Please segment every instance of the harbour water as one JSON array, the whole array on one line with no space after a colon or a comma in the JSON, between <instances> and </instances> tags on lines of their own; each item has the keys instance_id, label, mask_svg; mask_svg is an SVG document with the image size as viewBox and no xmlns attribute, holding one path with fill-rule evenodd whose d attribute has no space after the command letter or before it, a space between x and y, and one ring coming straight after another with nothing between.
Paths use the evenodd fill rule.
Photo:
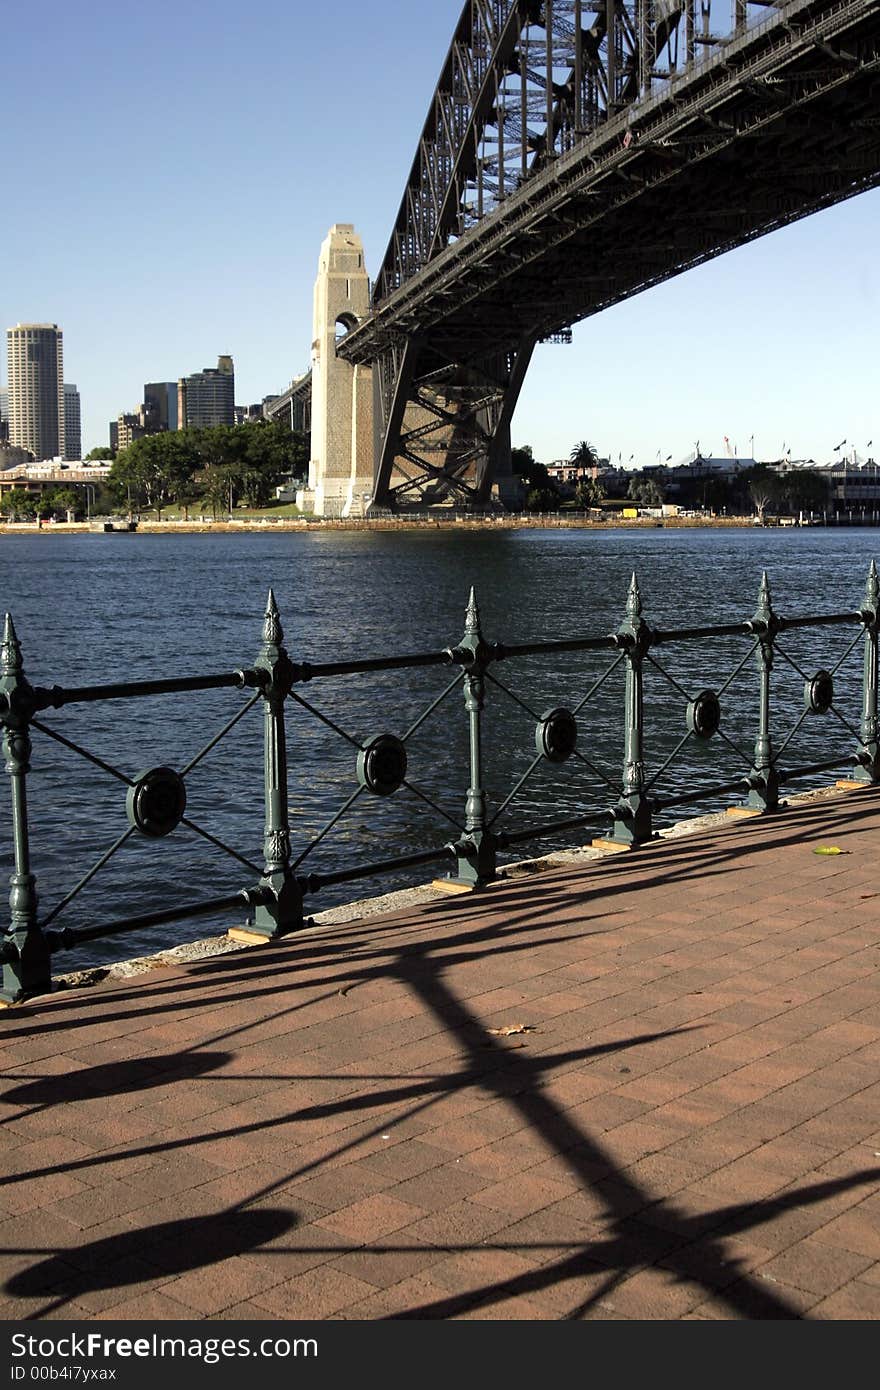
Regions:
<instances>
[{"instance_id":1,"label":"harbour water","mask_svg":"<svg viewBox=\"0 0 880 1390\"><path fill-rule=\"evenodd\" d=\"M660 628L743 621L755 612L761 573L766 568L776 609L784 615L858 610L870 561L880 551L880 531L812 528L780 530L315 531L306 534L5 536L0 545L0 596L15 621L31 683L64 686L235 671L256 658L268 588L276 592L288 649L295 660L336 661L444 649L461 639L469 587L475 586L485 637L507 643L608 634L623 621L630 574L637 572L647 621ZM454 689L408 742L410 779L423 796L361 797L303 862L302 870L331 871L440 845L458 833L468 780L467 727L461 689ZM659 650L646 676L647 768L657 770L685 733L685 696L725 686L723 731L731 744L687 742L662 777L666 793L743 774L754 740L757 677L747 642L739 638ZM34 866L43 914L59 901L126 829L124 785L36 731L28 796ZM223 691L74 706L46 713L42 721L130 777L155 765L183 768L240 709L247 695ZM249 887L255 875L204 839L181 827L162 843L131 838L57 918L57 926L79 927ZM493 667L485 717L486 782L491 807L498 807L534 755L534 714L580 701L614 659L604 652L559 658L533 657ZM609 805L622 760L622 670L603 683L579 715L579 750L587 760L537 769L498 824L509 830ZM812 717L797 727L785 760L801 764L853 746L861 677L861 645L854 627L787 634L775 674L774 714L782 738L799 722L804 675L835 666L836 703L849 723ZM260 864L263 829L262 717L258 703L200 763L187 782L187 816L254 864ZM454 678L448 667L314 682L296 692L357 743L384 732L403 735ZM291 820L296 858L356 788L353 744L294 701L288 716ZM59 957L57 969L146 953L232 924L228 920L166 926L93 943ZM394 885L372 878L310 899L310 910ZM0 845L6 873L12 864L9 792L0 788ZM584 843L591 833L582 830L567 843Z\"/></svg>"}]
</instances>

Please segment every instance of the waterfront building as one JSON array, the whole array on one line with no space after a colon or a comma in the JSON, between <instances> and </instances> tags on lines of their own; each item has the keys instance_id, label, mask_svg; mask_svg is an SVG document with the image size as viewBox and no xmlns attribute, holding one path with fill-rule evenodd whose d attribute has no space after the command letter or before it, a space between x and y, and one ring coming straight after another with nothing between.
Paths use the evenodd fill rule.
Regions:
<instances>
[{"instance_id":1,"label":"waterfront building","mask_svg":"<svg viewBox=\"0 0 880 1390\"><path fill-rule=\"evenodd\" d=\"M2 497L14 490L22 490L35 495L61 487L70 487L83 494L84 510L90 505L96 487L107 483L111 467L109 462L96 462L84 463L77 461L73 466L54 458L54 461L18 463L0 471L0 509L2 509Z\"/></svg>"},{"instance_id":2,"label":"waterfront building","mask_svg":"<svg viewBox=\"0 0 880 1390\"><path fill-rule=\"evenodd\" d=\"M109 421L109 446L112 452L116 454L118 450L118 421Z\"/></svg>"},{"instance_id":3,"label":"waterfront building","mask_svg":"<svg viewBox=\"0 0 880 1390\"><path fill-rule=\"evenodd\" d=\"M233 358L228 355L220 355L217 368L206 368L202 371L180 379L178 383L178 428L203 428L221 425L231 426L235 423L234 380Z\"/></svg>"},{"instance_id":4,"label":"waterfront building","mask_svg":"<svg viewBox=\"0 0 880 1390\"><path fill-rule=\"evenodd\" d=\"M9 411L9 395L7 387L0 387L0 443L8 441Z\"/></svg>"},{"instance_id":5,"label":"waterfront building","mask_svg":"<svg viewBox=\"0 0 880 1390\"><path fill-rule=\"evenodd\" d=\"M29 451L38 459L62 456L65 442L64 423L63 357L62 333L57 324L19 324L7 330L9 410L9 438L11 443Z\"/></svg>"},{"instance_id":6,"label":"waterfront building","mask_svg":"<svg viewBox=\"0 0 880 1390\"><path fill-rule=\"evenodd\" d=\"M80 395L75 384L64 383L63 387L64 395L64 438L63 459L68 460L79 460L82 456L81 429L81 404Z\"/></svg>"},{"instance_id":7,"label":"waterfront building","mask_svg":"<svg viewBox=\"0 0 880 1390\"><path fill-rule=\"evenodd\" d=\"M145 415L144 408L140 407L137 412L121 413L116 423L116 450L120 452L125 449L137 439L144 437L148 432L145 425Z\"/></svg>"},{"instance_id":8,"label":"waterfront building","mask_svg":"<svg viewBox=\"0 0 880 1390\"><path fill-rule=\"evenodd\" d=\"M147 434L178 430L178 382L153 382L144 384L143 395L144 426Z\"/></svg>"}]
</instances>

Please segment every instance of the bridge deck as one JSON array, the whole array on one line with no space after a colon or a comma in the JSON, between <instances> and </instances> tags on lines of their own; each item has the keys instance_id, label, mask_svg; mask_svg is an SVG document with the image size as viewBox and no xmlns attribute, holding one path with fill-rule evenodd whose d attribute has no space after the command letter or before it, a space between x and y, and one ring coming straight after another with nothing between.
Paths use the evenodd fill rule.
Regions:
<instances>
[{"instance_id":1,"label":"bridge deck","mask_svg":"<svg viewBox=\"0 0 880 1390\"><path fill-rule=\"evenodd\" d=\"M875 1318L880 1316L880 954L879 794L869 790L787 810L771 821L739 821L573 870L512 879L481 896L441 900L273 945L55 996L3 1014L4 1082L0 1203L3 1256L2 1318L438 1318ZM815 856L816 846L838 846L840 855Z\"/></svg>"}]
</instances>

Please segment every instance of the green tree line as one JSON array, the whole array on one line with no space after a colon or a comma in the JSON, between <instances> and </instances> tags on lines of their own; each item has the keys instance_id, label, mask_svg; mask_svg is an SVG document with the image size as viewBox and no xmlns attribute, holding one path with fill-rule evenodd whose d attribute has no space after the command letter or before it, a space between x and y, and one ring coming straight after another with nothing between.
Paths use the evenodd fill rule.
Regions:
<instances>
[{"instance_id":1,"label":"green tree line","mask_svg":"<svg viewBox=\"0 0 880 1390\"><path fill-rule=\"evenodd\" d=\"M161 433L140 438L117 455L107 479L119 502L131 511L154 510L159 518L166 507L174 504L187 514L191 506L209 507L214 517L242 503L251 508L265 507L272 499L275 487L284 477L304 475L308 464L308 437L280 422L261 421L237 426L222 426Z\"/></svg>"}]
</instances>

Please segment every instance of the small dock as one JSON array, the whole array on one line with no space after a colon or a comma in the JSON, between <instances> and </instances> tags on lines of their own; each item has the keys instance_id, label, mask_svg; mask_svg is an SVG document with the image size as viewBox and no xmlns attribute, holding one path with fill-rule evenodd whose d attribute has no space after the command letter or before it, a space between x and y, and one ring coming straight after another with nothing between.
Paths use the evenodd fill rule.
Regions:
<instances>
[{"instance_id":1,"label":"small dock","mask_svg":"<svg viewBox=\"0 0 880 1390\"><path fill-rule=\"evenodd\" d=\"M451 896L217 957L38 999L0 1014L3 1065L0 1179L0 1318L27 1319L876 1319L880 1306L880 791L870 788L661 841L590 863L510 878L477 895Z\"/></svg>"}]
</instances>

